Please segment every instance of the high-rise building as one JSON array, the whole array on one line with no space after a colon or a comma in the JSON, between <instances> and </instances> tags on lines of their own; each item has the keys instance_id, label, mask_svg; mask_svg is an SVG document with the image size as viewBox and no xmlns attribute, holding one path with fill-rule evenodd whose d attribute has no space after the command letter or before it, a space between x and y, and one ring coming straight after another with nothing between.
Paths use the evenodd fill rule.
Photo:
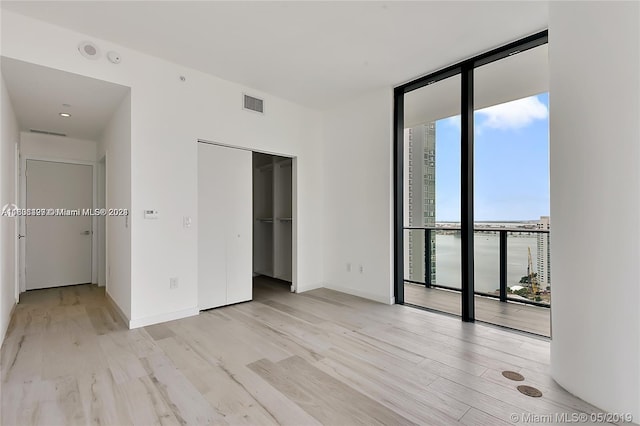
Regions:
<instances>
[{"instance_id":1,"label":"high-rise building","mask_svg":"<svg viewBox=\"0 0 640 426\"><path fill-rule=\"evenodd\" d=\"M551 284L551 270L550 247L550 233L537 233L537 261L538 283L543 289ZM550 216L541 216L537 224L537 229L550 231Z\"/></svg>"},{"instance_id":2,"label":"high-rise building","mask_svg":"<svg viewBox=\"0 0 640 426\"><path fill-rule=\"evenodd\" d=\"M405 224L411 227L434 227L436 218L435 185L435 123L429 123L411 128L405 130L405 174L406 183L405 188L409 191L405 195ZM405 263L405 274L409 279L421 282L425 280L425 232L417 230L413 230L404 235L407 241L405 248L405 255L409 261ZM431 262L431 282L435 282L436 270L435 263L436 259L435 232L431 232L431 238L429 242L431 250L431 258L427 261Z\"/></svg>"}]
</instances>

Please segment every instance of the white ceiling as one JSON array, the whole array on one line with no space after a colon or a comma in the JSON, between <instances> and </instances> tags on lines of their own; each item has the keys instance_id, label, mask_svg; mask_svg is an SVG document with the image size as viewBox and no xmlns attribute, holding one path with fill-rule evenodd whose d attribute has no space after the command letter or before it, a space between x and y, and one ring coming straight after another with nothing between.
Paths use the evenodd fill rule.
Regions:
<instances>
[{"instance_id":1,"label":"white ceiling","mask_svg":"<svg viewBox=\"0 0 640 426\"><path fill-rule=\"evenodd\" d=\"M546 28L548 20L548 5L546 1L523 2L485 1L459 2L450 1L322 2L302 2L141 1L137 2L117 1L92 2L88 1L29 1L23 2L1 1L2 8L46 21L141 51L279 96L304 105L322 109L376 88L393 86L503 44Z\"/></svg>"},{"instance_id":2,"label":"white ceiling","mask_svg":"<svg viewBox=\"0 0 640 426\"><path fill-rule=\"evenodd\" d=\"M98 140L99 136L126 94L131 89L127 87L3 57L1 61L2 72L21 131L38 130L65 134L70 137L91 140ZM60 112L72 114L67 118L59 116ZM71 105L66 108L63 104Z\"/></svg>"},{"instance_id":3,"label":"white ceiling","mask_svg":"<svg viewBox=\"0 0 640 426\"><path fill-rule=\"evenodd\" d=\"M546 92L549 90L548 43L540 46L483 66L474 69L474 109L476 110ZM461 79L458 75L409 92L405 95L404 112L404 123L407 128L460 114Z\"/></svg>"}]
</instances>

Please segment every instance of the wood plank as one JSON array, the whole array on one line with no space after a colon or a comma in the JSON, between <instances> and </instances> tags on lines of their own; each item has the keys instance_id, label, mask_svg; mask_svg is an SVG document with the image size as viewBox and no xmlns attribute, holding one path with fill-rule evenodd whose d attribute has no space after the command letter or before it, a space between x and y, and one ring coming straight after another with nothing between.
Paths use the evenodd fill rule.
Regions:
<instances>
[{"instance_id":1,"label":"wood plank","mask_svg":"<svg viewBox=\"0 0 640 426\"><path fill-rule=\"evenodd\" d=\"M41 334L29 334L25 335L14 336L6 339L2 347L1 358L2 382L5 383L10 382L23 383L35 379L40 379L42 374L43 354L43 338Z\"/></svg>"},{"instance_id":2,"label":"wood plank","mask_svg":"<svg viewBox=\"0 0 640 426\"><path fill-rule=\"evenodd\" d=\"M145 376L117 385L123 391L126 407L133 424L142 426L151 425L164 425L168 426L181 425L186 424L182 419L178 419L165 400L158 389L149 377Z\"/></svg>"},{"instance_id":3,"label":"wood plank","mask_svg":"<svg viewBox=\"0 0 640 426\"><path fill-rule=\"evenodd\" d=\"M315 364L317 368L333 376L362 393L413 422L419 424L437 424L450 423L460 418L469 409L467 405L447 396L426 389L426 383L418 380L414 383L407 379L401 380L385 375L378 370L363 365L357 362L347 361L343 358L339 361L335 361L331 358L326 358Z\"/></svg>"},{"instance_id":4,"label":"wood plank","mask_svg":"<svg viewBox=\"0 0 640 426\"><path fill-rule=\"evenodd\" d=\"M131 424L132 420L127 407L125 393L116 383L108 368L101 371L81 375L78 379L78 386L82 401L84 411L90 425L120 425Z\"/></svg>"},{"instance_id":5,"label":"wood plank","mask_svg":"<svg viewBox=\"0 0 640 426\"><path fill-rule=\"evenodd\" d=\"M39 412L39 407L43 388L41 380L36 378L20 382L16 380L7 385L0 383L0 395L2 399L2 403L0 412L2 416L0 424L7 425L32 425L37 424Z\"/></svg>"},{"instance_id":6,"label":"wood plank","mask_svg":"<svg viewBox=\"0 0 640 426\"><path fill-rule=\"evenodd\" d=\"M313 324L317 324L327 321L324 319L319 317L309 313L309 312L295 308L289 305L272 300L267 300L261 302L261 303L271 307L285 313L290 315L295 318L303 320Z\"/></svg>"},{"instance_id":7,"label":"wood plank","mask_svg":"<svg viewBox=\"0 0 640 426\"><path fill-rule=\"evenodd\" d=\"M106 305L101 307L86 307L87 314L98 335L102 335L114 331L119 330L121 326L119 320L113 315L111 310Z\"/></svg>"},{"instance_id":8,"label":"wood plank","mask_svg":"<svg viewBox=\"0 0 640 426\"><path fill-rule=\"evenodd\" d=\"M471 408L462 418L460 421L461 424L471 426L494 426L509 425L510 423L505 422L495 417L474 408Z\"/></svg>"},{"instance_id":9,"label":"wood plank","mask_svg":"<svg viewBox=\"0 0 640 426\"><path fill-rule=\"evenodd\" d=\"M302 358L294 356L276 364L266 359L259 360L248 367L265 379L278 390L286 395L319 421L324 424L360 424L364 425L413 424L412 422L309 364ZM331 407L330 411L322 407Z\"/></svg>"},{"instance_id":10,"label":"wood plank","mask_svg":"<svg viewBox=\"0 0 640 426\"><path fill-rule=\"evenodd\" d=\"M110 372L116 383L120 384L128 381L146 376L147 374L139 358L130 345L126 344L119 340L111 334L98 335L98 341Z\"/></svg>"},{"instance_id":11,"label":"wood plank","mask_svg":"<svg viewBox=\"0 0 640 426\"><path fill-rule=\"evenodd\" d=\"M175 415L180 421L187 424L202 425L212 424L223 425L227 424L223 416L215 411L203 396L170 361L164 354L155 354L141 360L148 374L151 381L156 387Z\"/></svg>"},{"instance_id":12,"label":"wood plank","mask_svg":"<svg viewBox=\"0 0 640 426\"><path fill-rule=\"evenodd\" d=\"M169 328L167 324L157 324L155 325L148 326L144 328L155 341L175 336L175 333Z\"/></svg>"},{"instance_id":13,"label":"wood plank","mask_svg":"<svg viewBox=\"0 0 640 426\"><path fill-rule=\"evenodd\" d=\"M457 399L486 414L498 419L503 422L512 423L512 413L522 413L526 411L514 405L504 402L499 399L490 396L486 394L463 386L444 378L441 378L430 384L430 388L435 391Z\"/></svg>"}]
</instances>

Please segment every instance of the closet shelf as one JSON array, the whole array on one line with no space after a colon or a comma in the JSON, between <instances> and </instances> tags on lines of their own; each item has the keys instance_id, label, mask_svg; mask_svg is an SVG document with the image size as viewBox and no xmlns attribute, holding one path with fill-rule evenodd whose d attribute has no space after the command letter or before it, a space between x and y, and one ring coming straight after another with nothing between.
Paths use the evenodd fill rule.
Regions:
<instances>
[{"instance_id":1,"label":"closet shelf","mask_svg":"<svg viewBox=\"0 0 640 426\"><path fill-rule=\"evenodd\" d=\"M273 168L273 163L269 163L258 167L256 169L262 172L262 171L266 171L274 169Z\"/></svg>"},{"instance_id":2,"label":"closet shelf","mask_svg":"<svg viewBox=\"0 0 640 426\"><path fill-rule=\"evenodd\" d=\"M293 275L293 235L294 231L293 222L293 180L292 159L288 158L259 153L253 153L253 217L254 221L253 262L254 272L291 282Z\"/></svg>"},{"instance_id":3,"label":"closet shelf","mask_svg":"<svg viewBox=\"0 0 640 426\"><path fill-rule=\"evenodd\" d=\"M275 163L281 168L290 167L292 167L292 163L291 159L284 159L286 160L281 160Z\"/></svg>"}]
</instances>

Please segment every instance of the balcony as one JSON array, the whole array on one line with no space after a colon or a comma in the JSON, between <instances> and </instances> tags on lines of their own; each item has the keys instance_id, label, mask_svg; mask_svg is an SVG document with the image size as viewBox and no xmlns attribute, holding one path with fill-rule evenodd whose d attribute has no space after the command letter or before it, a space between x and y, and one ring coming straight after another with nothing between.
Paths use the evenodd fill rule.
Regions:
<instances>
[{"instance_id":1,"label":"balcony","mask_svg":"<svg viewBox=\"0 0 640 426\"><path fill-rule=\"evenodd\" d=\"M550 312L551 290L549 247L549 230L537 229L534 224L510 229L504 226L488 227L476 227L474 233L474 268L475 320L545 336L550 336ZM405 227L405 246L404 303L460 316L461 309L460 248L460 228L456 225L440 225L433 227Z\"/></svg>"}]
</instances>

